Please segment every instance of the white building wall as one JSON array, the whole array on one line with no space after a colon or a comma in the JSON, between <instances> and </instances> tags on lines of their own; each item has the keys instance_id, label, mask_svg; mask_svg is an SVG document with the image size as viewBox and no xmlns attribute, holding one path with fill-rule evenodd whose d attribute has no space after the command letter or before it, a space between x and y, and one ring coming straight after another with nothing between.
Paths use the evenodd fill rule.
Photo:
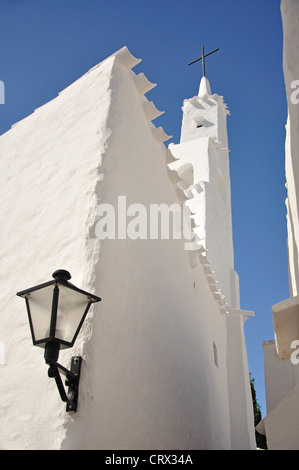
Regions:
<instances>
[{"instance_id":1,"label":"white building wall","mask_svg":"<svg viewBox=\"0 0 299 470\"><path fill-rule=\"evenodd\" d=\"M265 372L265 386L266 394L267 414L258 426L258 431L266 434L268 450L298 450L298 425L299 411L298 407L299 397L299 372L298 363L292 363L291 360L281 361L277 355L275 341L266 341L262 343L263 349Z\"/></svg>"},{"instance_id":2,"label":"white building wall","mask_svg":"<svg viewBox=\"0 0 299 470\"><path fill-rule=\"evenodd\" d=\"M299 8L298 0L281 0L281 10L283 26L283 67L288 108L288 117L286 127L286 145L285 158L287 189L288 194L286 203L287 207L288 246L289 254L290 288L291 297L299 294L299 254L298 250L299 238L299 221L298 216L299 186L299 63L298 58L299 36L298 26Z\"/></svg>"},{"instance_id":3,"label":"white building wall","mask_svg":"<svg viewBox=\"0 0 299 470\"><path fill-rule=\"evenodd\" d=\"M184 101L180 144L171 144L169 148L177 160L169 166L178 172L183 180L185 175L184 170L188 164L192 165L193 171L192 178L190 182L191 188L185 190L185 195L191 199L186 202L194 216L195 232L198 236L198 242L207 252L207 256L217 279L217 287L224 299L226 304L232 307L239 308L238 294L238 286L234 279L234 260L232 234L231 195L226 117L229 113L222 97L211 93L211 88L207 78L203 77L200 84L199 95Z\"/></svg>"},{"instance_id":4,"label":"white building wall","mask_svg":"<svg viewBox=\"0 0 299 470\"><path fill-rule=\"evenodd\" d=\"M299 15L299 4L297 0L281 0L281 11L283 30L283 68L288 108L288 116L286 127L285 161L287 196L286 204L287 210L288 249L289 267L290 298L283 300L272 307L273 315L273 324L275 340L263 342L267 415L259 426L260 430L266 433L268 446L270 450L299 448L298 431L298 401L299 367L295 356L295 363L292 363L293 355L297 350L292 341L299 340L298 334L299 330L298 316L299 300L298 296L299 266L298 252L299 234L298 212L299 180L299 65L298 57L299 37L298 23Z\"/></svg>"},{"instance_id":5,"label":"white building wall","mask_svg":"<svg viewBox=\"0 0 299 470\"><path fill-rule=\"evenodd\" d=\"M227 136L226 118L229 113L222 97L216 94L212 94L210 84L207 78L203 77L200 82L199 95L184 101L180 144L171 144L169 148L177 160L169 165L171 169L176 170L185 183L180 185L187 198L186 204L191 210L198 242L203 254L208 262L209 271L208 276L210 287L219 303L221 310L226 313L227 355L227 363L229 396L231 411L234 407L238 412L231 412L231 426L232 448L243 448L245 441L254 446L252 406L244 331L244 322L247 318L245 312L240 309L239 286L238 276L234 269L234 261L232 231L231 200L228 141ZM244 428L244 421L251 423L252 427ZM188 165L192 166L193 172L187 171Z\"/></svg>"},{"instance_id":6,"label":"white building wall","mask_svg":"<svg viewBox=\"0 0 299 470\"><path fill-rule=\"evenodd\" d=\"M278 404L289 392L295 385L294 371L298 368L289 361L280 361L276 353L275 340L271 341L262 342L265 371L265 383L266 397L267 413L274 409Z\"/></svg>"},{"instance_id":7,"label":"white building wall","mask_svg":"<svg viewBox=\"0 0 299 470\"><path fill-rule=\"evenodd\" d=\"M267 438L268 450L298 450L298 429L299 411L298 407L299 397L299 387L297 387L292 389L264 419Z\"/></svg>"},{"instance_id":8,"label":"white building wall","mask_svg":"<svg viewBox=\"0 0 299 470\"><path fill-rule=\"evenodd\" d=\"M235 309L227 316L227 355L228 383L229 395L231 414L230 413L232 439L231 448L234 449L244 450L244 448L251 449L255 449L256 445L254 431L254 423L252 403L246 347L244 332L244 324L247 318L244 314L246 312ZM248 422L248 427L244 426L244 422ZM247 442L247 447L243 446Z\"/></svg>"},{"instance_id":9,"label":"white building wall","mask_svg":"<svg viewBox=\"0 0 299 470\"><path fill-rule=\"evenodd\" d=\"M1 364L0 446L6 449L230 449L234 444L230 415L239 413L240 426L244 428L243 448L252 448L250 416L230 401L226 315L222 313L207 276L208 264L199 253L186 253L183 240L98 240L95 235L97 223L96 210L100 202L117 206L118 196L126 196L127 208L130 204L179 203L175 186L170 182L165 161L171 156L162 143L166 136L150 122L156 113L143 94L152 87L143 75L137 76L130 70L137 62L125 48L91 70L50 102L16 125L0 138L1 173L5 176L0 191L3 205L1 238L2 280L1 299L3 307L1 338L5 346L5 364ZM67 416L53 380L48 378L42 350L32 346L24 302L14 294L20 290L48 280L57 268L70 270L75 285L101 296L102 300L89 314L73 351L64 351L59 361L67 367L71 354L83 355L78 412ZM236 383L243 383L243 375L237 369L229 371Z\"/></svg>"},{"instance_id":10,"label":"white building wall","mask_svg":"<svg viewBox=\"0 0 299 470\"><path fill-rule=\"evenodd\" d=\"M0 160L2 179L1 190L1 260L2 266L1 297L3 312L1 319L1 338L5 347L5 364L1 366L0 445L5 449L48 449L59 448L65 433L68 418L58 398L55 383L48 378L42 350L32 346L24 302L15 295L17 291L51 279L52 272L61 267L72 272L74 283L86 290L94 290L95 261L98 257L99 243L90 239L89 230L96 206L95 187L98 177L98 168L104 153L109 133L106 124L110 103L110 81L113 58L66 89L54 100L37 109L34 113L18 123L0 138ZM81 353L82 337L75 349Z\"/></svg>"}]
</instances>

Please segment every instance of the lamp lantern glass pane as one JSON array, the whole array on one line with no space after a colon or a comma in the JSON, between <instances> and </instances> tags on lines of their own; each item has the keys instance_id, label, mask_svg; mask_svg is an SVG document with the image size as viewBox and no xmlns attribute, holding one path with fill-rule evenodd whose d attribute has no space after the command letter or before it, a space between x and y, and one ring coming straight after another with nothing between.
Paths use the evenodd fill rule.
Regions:
<instances>
[{"instance_id":1,"label":"lamp lantern glass pane","mask_svg":"<svg viewBox=\"0 0 299 470\"><path fill-rule=\"evenodd\" d=\"M25 298L31 331L33 344L44 348L47 342L52 341L59 343L61 349L72 347L74 343L91 304L102 299L79 289L69 282L61 282L56 280L26 290L17 294Z\"/></svg>"},{"instance_id":2,"label":"lamp lantern glass pane","mask_svg":"<svg viewBox=\"0 0 299 470\"><path fill-rule=\"evenodd\" d=\"M56 331L55 336L61 340L72 344L77 332L77 330L81 325L85 317L86 308L88 310L91 303L89 297L84 294L77 292L62 285L59 285L59 299L57 317ZM84 314L84 318L82 318Z\"/></svg>"},{"instance_id":3,"label":"lamp lantern glass pane","mask_svg":"<svg viewBox=\"0 0 299 470\"><path fill-rule=\"evenodd\" d=\"M27 309L31 330L33 342L35 344L43 339L48 338L50 330L51 318L53 296L54 286L50 284L50 286L35 290L27 294L25 298L26 300ZM43 346L42 343L38 345Z\"/></svg>"}]
</instances>

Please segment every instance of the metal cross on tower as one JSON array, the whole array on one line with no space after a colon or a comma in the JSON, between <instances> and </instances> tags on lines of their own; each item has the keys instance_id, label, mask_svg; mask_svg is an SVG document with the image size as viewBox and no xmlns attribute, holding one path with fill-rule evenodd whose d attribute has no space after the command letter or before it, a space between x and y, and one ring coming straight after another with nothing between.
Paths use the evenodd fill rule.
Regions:
<instances>
[{"instance_id":1,"label":"metal cross on tower","mask_svg":"<svg viewBox=\"0 0 299 470\"><path fill-rule=\"evenodd\" d=\"M204 47L203 45L201 46L202 50L202 56L195 60L187 64L190 65L200 60L202 60L202 65L203 75L205 78L205 57L206 57L219 50L219 48L216 49L206 54L204 54Z\"/></svg>"}]
</instances>

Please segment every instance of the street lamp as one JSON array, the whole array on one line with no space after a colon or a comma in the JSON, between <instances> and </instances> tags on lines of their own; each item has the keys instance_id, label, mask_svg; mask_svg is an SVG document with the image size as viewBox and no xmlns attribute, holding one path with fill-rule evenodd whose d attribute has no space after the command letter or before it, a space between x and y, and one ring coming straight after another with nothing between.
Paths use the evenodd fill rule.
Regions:
<instances>
[{"instance_id":1,"label":"street lamp","mask_svg":"<svg viewBox=\"0 0 299 470\"><path fill-rule=\"evenodd\" d=\"M16 294L25 299L32 339L34 345L45 349L45 361L49 366L48 375L55 379L62 401L66 402L66 411L76 411L77 407L81 362L82 358L79 356L73 356L71 362L71 368L68 370L57 362L60 349L65 349L73 346L86 316L92 303L100 301L99 297L84 291L78 288L69 282L71 276L69 272L65 270L56 270L52 276L54 279L50 281L19 292ZM65 385L68 386L68 391L66 392L61 379L60 372L66 377Z\"/></svg>"}]
</instances>

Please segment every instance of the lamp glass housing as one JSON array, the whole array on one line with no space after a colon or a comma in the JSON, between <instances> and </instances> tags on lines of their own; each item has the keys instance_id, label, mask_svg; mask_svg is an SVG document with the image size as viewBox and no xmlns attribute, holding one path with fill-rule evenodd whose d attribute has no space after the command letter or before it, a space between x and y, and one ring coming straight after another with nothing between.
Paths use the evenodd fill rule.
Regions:
<instances>
[{"instance_id":1,"label":"lamp glass housing","mask_svg":"<svg viewBox=\"0 0 299 470\"><path fill-rule=\"evenodd\" d=\"M60 349L69 348L73 346L82 325L92 303L100 301L102 299L81 289L68 282L71 276L68 271L60 269L54 272L52 276L55 280L21 291L16 294L25 299L33 343L35 345L45 349L45 362L49 365L48 376L54 378L62 401L67 403L66 408L67 412L77 412L78 395L81 363L82 357L73 355L71 365L71 370L69 370L57 362ZM68 391L65 390L61 377L61 372L67 379L65 383L68 387Z\"/></svg>"},{"instance_id":2,"label":"lamp glass housing","mask_svg":"<svg viewBox=\"0 0 299 470\"><path fill-rule=\"evenodd\" d=\"M61 349L72 347L76 339L85 318L92 303L99 301L101 299L78 288L69 282L57 279L18 293L17 295L25 298L33 344L40 347L45 348L46 343L52 342L59 343Z\"/></svg>"}]
</instances>

